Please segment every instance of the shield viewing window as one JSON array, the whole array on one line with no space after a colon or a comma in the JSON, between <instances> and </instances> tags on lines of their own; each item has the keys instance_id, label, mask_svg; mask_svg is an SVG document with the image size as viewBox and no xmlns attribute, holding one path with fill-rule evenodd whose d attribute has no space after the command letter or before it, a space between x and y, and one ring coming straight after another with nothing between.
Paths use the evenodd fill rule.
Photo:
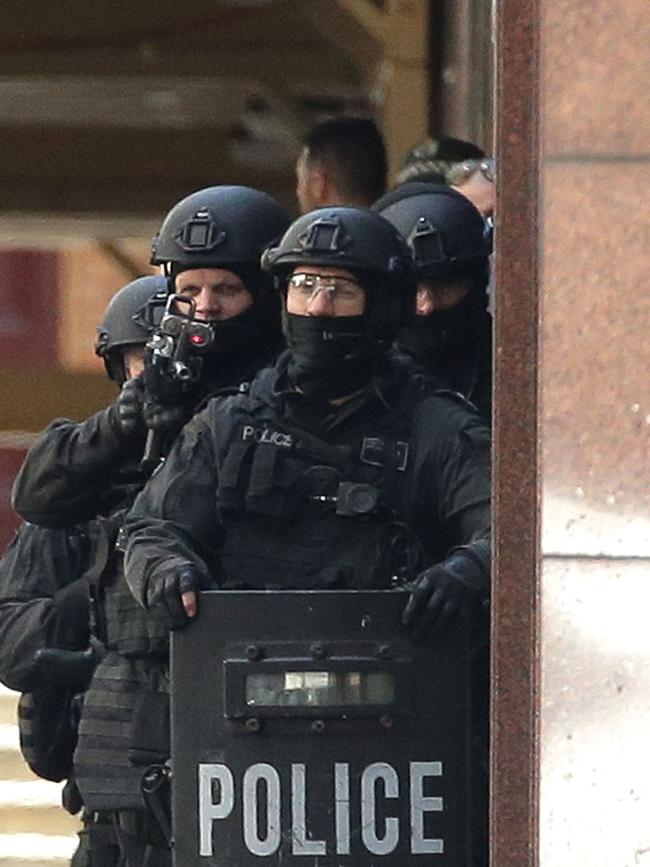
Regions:
<instances>
[{"instance_id":1,"label":"shield viewing window","mask_svg":"<svg viewBox=\"0 0 650 867\"><path fill-rule=\"evenodd\" d=\"M318 707L358 705L388 705L395 701L395 685L394 676L387 672L369 672L353 671L343 672L321 671L288 671L286 672L257 673L247 676L245 687L246 704L250 707L270 706L279 707L301 706Z\"/></svg>"}]
</instances>

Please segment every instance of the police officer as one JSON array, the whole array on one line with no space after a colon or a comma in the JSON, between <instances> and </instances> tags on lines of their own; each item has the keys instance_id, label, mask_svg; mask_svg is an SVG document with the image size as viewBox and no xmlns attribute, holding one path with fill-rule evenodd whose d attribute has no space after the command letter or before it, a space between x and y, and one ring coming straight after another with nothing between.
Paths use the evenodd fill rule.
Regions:
<instances>
[{"instance_id":1,"label":"police officer","mask_svg":"<svg viewBox=\"0 0 650 867\"><path fill-rule=\"evenodd\" d=\"M134 594L152 615L165 618L171 628L183 628L197 615L200 589L294 589L385 588L406 580L411 591L402 619L413 637L419 640L442 628L462 610L474 608L487 597L489 580L489 433L474 409L459 395L436 391L409 361L389 350L405 313L416 300L411 258L402 239L387 221L367 209L338 207L321 209L300 217L264 259L281 292L287 352L252 381L249 392L214 400L186 426L164 464L137 499L127 521L126 578Z\"/></svg>"},{"instance_id":2,"label":"police officer","mask_svg":"<svg viewBox=\"0 0 650 867\"><path fill-rule=\"evenodd\" d=\"M197 319L209 322L214 338L203 351L200 375L191 383L171 382L149 367L142 378L127 383L114 404L82 423L59 419L53 422L30 449L13 487L13 508L28 521L47 526L65 526L94 517L104 497L112 498L117 476L121 485L125 463L136 467L142 455L142 445L147 429L174 435L208 394L246 379L278 353L282 344L279 316L268 278L259 271L258 261L261 249L271 240L280 236L290 220L285 210L267 194L244 186L222 186L203 189L181 200L168 214L155 241L152 262L163 266L166 278L160 285L162 293L172 290L194 299ZM125 376L121 360L111 360L120 347L105 344L100 333L96 350L104 359L110 376L121 386ZM144 353L140 348L139 373Z\"/></svg>"},{"instance_id":3,"label":"police officer","mask_svg":"<svg viewBox=\"0 0 650 867\"><path fill-rule=\"evenodd\" d=\"M414 257L418 288L415 307L398 333L397 346L420 362L442 387L458 391L475 404L486 422L491 423L492 391L492 319L488 311L489 256L491 251L490 234L486 221L466 196L446 186L411 182L403 185L381 199L373 206L407 238ZM474 768L474 791L486 793L487 787L488 725L489 713L489 623L486 611L476 631L472 674L476 699L473 720L475 757ZM485 819L487 798L486 794L476 821L477 837L485 836Z\"/></svg>"},{"instance_id":4,"label":"police officer","mask_svg":"<svg viewBox=\"0 0 650 867\"><path fill-rule=\"evenodd\" d=\"M162 277L141 277L127 285L114 296L105 313L96 344L96 351L103 359L107 374L121 390L116 399L110 406L80 423L65 419L57 419L51 423L30 448L13 485L12 503L16 512L27 521L44 526L66 527L112 511L114 502L137 480L137 469L142 450L146 428L143 421L143 385L138 376L144 368L145 343L150 333L145 317L148 304L153 295L166 296L166 282Z\"/></svg>"},{"instance_id":5,"label":"police officer","mask_svg":"<svg viewBox=\"0 0 650 867\"><path fill-rule=\"evenodd\" d=\"M167 294L166 280L151 276L137 279L121 289L109 302L99 329L97 347L110 378L123 388L115 403L80 426L66 420L55 421L35 447L35 471L42 469L43 488L36 487L29 498L30 465L24 467L17 490L26 495L29 517L49 519L50 527L24 523L0 562L0 678L8 687L22 692L19 704L20 745L27 763L37 775L56 781L68 778L63 797L64 807L74 814L82 807L72 774L72 758L78 735L73 718L78 716L79 696L87 687L101 650L90 634L89 576L106 543L105 526L102 518L61 526L72 515L108 515L116 508L129 502L142 481L137 474L137 461L144 439L138 421L142 390L136 377L142 370L146 342L150 333L146 311L149 303ZM85 814L81 842L72 863L81 867L91 862L106 867L118 864L118 848L108 816ZM61 436L63 441L50 466L45 462L52 439ZM68 481L61 470L64 455L72 459L72 476ZM48 499L62 493L61 512Z\"/></svg>"},{"instance_id":6,"label":"police officer","mask_svg":"<svg viewBox=\"0 0 650 867\"><path fill-rule=\"evenodd\" d=\"M283 346L278 306L270 280L259 268L259 256L269 242L281 236L290 221L288 213L268 194L248 187L227 185L206 188L190 195L175 205L166 216L153 243L152 264L160 265L168 281L169 291L191 300L195 319L209 324L211 338L205 345L194 347L201 361L200 374L190 388L183 386L182 393L187 395L188 416L193 413L199 401L220 388L228 387L250 378L258 369L273 360ZM148 387L157 394L156 376L149 370L145 375Z\"/></svg>"},{"instance_id":7,"label":"police officer","mask_svg":"<svg viewBox=\"0 0 650 867\"><path fill-rule=\"evenodd\" d=\"M43 663L36 653L49 647L74 651L86 649L89 637L89 606L88 583L84 575L92 561L94 528L84 523L54 528L26 522L19 530L0 562L0 676L13 690L28 691L39 682L38 669ZM143 313L150 302L166 293L165 279L149 275L128 284L113 296L98 329L100 333L97 345L108 374L123 389L114 404L85 423L87 439L93 439L92 433L106 429L117 440L122 437L123 453L114 455L111 478L111 507L116 506L120 493L125 503L130 501L136 488L135 477L130 467L124 466L130 455L128 432L136 401L137 376L142 370L145 348L150 331ZM108 508L108 496L97 483L94 492L100 492L94 514L100 514ZM53 474L42 481L46 491L34 490L35 497L41 497L47 507L48 481L64 482ZM75 424L61 420L52 424L48 430L57 431ZM21 472L23 481L28 474L29 466L27 460ZM70 444L79 445L82 435ZM141 434L137 442L142 447Z\"/></svg>"},{"instance_id":8,"label":"police officer","mask_svg":"<svg viewBox=\"0 0 650 867\"><path fill-rule=\"evenodd\" d=\"M95 816L109 815L116 828L121 860L139 865L146 859L161 866L169 859L167 845L157 827L145 818L140 790L141 768L132 768L129 759L135 702L143 706L142 719L154 705L157 714L150 722L149 736L156 723L164 741L167 629L148 620L145 638L140 638L138 610L121 577L121 559L114 546L122 509L145 479L139 464L148 430L169 440L209 391L234 384L267 361L277 351L282 335L269 281L259 270L259 254L267 243L282 233L289 221L285 211L266 194L244 187L213 187L187 197L168 213L155 244L154 258L165 266L166 276L154 279L161 294L148 308L125 310L115 301L115 316L106 316L98 338L97 351L103 357L109 374L119 383L142 367L143 351L134 359L129 335L134 327L151 326L170 289L192 300L197 320L207 324L213 336L196 365L197 377L190 383L169 381L157 371L126 381L116 404L80 425L64 420L54 423L31 450L15 489L15 506L30 518L53 526L102 514L100 539L94 550L91 568L83 579L93 587L94 633L107 650L86 696L76 767L87 810ZM124 481L134 482L128 492L122 491ZM149 739L159 758L161 746ZM152 756L141 756L148 764Z\"/></svg>"},{"instance_id":9,"label":"police officer","mask_svg":"<svg viewBox=\"0 0 650 867\"><path fill-rule=\"evenodd\" d=\"M127 579L134 595L152 614L166 618L171 628L184 627L197 612L197 591L206 588L366 588L391 586L391 578L401 575L414 580L403 621L417 639L487 596L489 576L489 434L471 406L458 396L430 392L426 380L388 350L415 292L408 249L391 224L371 211L351 207L321 208L298 219L264 260L281 290L287 352L253 380L248 393L214 400L186 426L165 463L138 498L128 518ZM405 562L396 555L404 547L410 554Z\"/></svg>"},{"instance_id":10,"label":"police officer","mask_svg":"<svg viewBox=\"0 0 650 867\"><path fill-rule=\"evenodd\" d=\"M441 386L458 391L475 404L489 424L491 417L492 366L492 320L488 310L489 257L491 250L489 229L483 217L465 196L445 186L414 182L399 187L376 202L373 208L393 224L407 240L413 251L418 285L416 305L397 335L397 346L409 353L434 374Z\"/></svg>"},{"instance_id":11,"label":"police officer","mask_svg":"<svg viewBox=\"0 0 650 867\"><path fill-rule=\"evenodd\" d=\"M464 140L451 137L440 137L438 138L429 138L417 145L407 152L403 159L402 166L395 179L395 186L415 181L440 184L453 183L448 176L462 162L476 161L486 158L485 152L474 143Z\"/></svg>"},{"instance_id":12,"label":"police officer","mask_svg":"<svg viewBox=\"0 0 650 867\"><path fill-rule=\"evenodd\" d=\"M211 338L197 348L198 356L185 359L194 376L176 380L171 372L149 363L144 372L144 416L147 427L169 439L209 393L227 386L237 386L242 376L249 376L277 352L281 336L279 309L274 301L270 279L259 270L260 251L281 233L289 222L286 212L267 194L244 187L215 187L197 192L178 203L165 218L154 244L153 263L163 265L168 289L181 299L169 308L172 312L188 298L191 318L208 326ZM127 589L123 579L120 551L111 550L105 560L97 559L93 581L97 591L97 635L106 650L85 697L74 770L86 809L109 812L113 819L124 865L164 867L169 861L165 793L146 802L156 818L155 823L145 810L141 784L145 768L159 762L162 774L168 754L168 628L164 619L146 616Z\"/></svg>"}]
</instances>

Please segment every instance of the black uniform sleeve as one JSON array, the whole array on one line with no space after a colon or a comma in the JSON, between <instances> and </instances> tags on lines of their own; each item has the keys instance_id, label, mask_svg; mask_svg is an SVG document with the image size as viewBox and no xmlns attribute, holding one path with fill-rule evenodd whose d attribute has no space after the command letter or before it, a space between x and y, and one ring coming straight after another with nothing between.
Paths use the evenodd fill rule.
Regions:
<instances>
[{"instance_id":1,"label":"black uniform sleeve","mask_svg":"<svg viewBox=\"0 0 650 867\"><path fill-rule=\"evenodd\" d=\"M35 657L36 651L46 648L81 651L87 647L89 638L89 595L85 580L81 577L86 559L86 540L81 531L43 528L24 523L0 561L0 680L10 688L20 691L30 691L38 685L38 675Z\"/></svg>"},{"instance_id":2,"label":"black uniform sleeve","mask_svg":"<svg viewBox=\"0 0 650 867\"><path fill-rule=\"evenodd\" d=\"M111 406L80 423L60 418L51 423L31 447L15 480L12 493L12 503L16 512L27 521L47 527L64 527L90 520L97 512L97 501L112 483L116 468L142 449L142 443L122 434L114 418L114 407Z\"/></svg>"},{"instance_id":3,"label":"black uniform sleeve","mask_svg":"<svg viewBox=\"0 0 650 867\"><path fill-rule=\"evenodd\" d=\"M219 532L219 522L216 508L217 468L215 446L208 421L209 406L186 425L162 465L158 468L136 500L125 522L128 540L126 548L125 565L126 580L135 598L146 608L147 587L170 569L191 566L197 570L203 581L204 587L215 586L213 552Z\"/></svg>"},{"instance_id":4,"label":"black uniform sleeve","mask_svg":"<svg viewBox=\"0 0 650 867\"><path fill-rule=\"evenodd\" d=\"M437 560L453 557L455 564L462 563L468 579L484 596L488 593L490 576L491 498L491 443L489 430L476 412L463 400L445 395L437 395L427 399L417 412L413 430L414 458L410 476L408 494L416 518L415 528L429 565Z\"/></svg>"}]
</instances>

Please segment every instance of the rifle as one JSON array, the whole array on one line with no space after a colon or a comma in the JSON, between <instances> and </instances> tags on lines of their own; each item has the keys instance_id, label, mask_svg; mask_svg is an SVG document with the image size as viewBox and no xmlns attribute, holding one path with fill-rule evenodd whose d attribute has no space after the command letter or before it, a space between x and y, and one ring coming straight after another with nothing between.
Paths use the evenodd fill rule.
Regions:
<instances>
[{"instance_id":1,"label":"rifle","mask_svg":"<svg viewBox=\"0 0 650 867\"><path fill-rule=\"evenodd\" d=\"M196 306L194 300L183 295L171 294L167 299L161 320L146 346L149 351L148 362L156 372L161 381L179 386L181 391L187 391L200 379L203 361L197 351L205 350L214 339L209 323L198 321L194 318ZM140 465L141 469L148 472L156 467L162 456L164 436L162 431L149 430L142 459Z\"/></svg>"}]
</instances>

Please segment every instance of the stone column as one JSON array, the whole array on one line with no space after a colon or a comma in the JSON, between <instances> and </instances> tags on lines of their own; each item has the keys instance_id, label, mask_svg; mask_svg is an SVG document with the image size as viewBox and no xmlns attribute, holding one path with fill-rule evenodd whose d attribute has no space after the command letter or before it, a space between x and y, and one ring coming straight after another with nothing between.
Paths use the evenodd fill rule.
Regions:
<instances>
[{"instance_id":1,"label":"stone column","mask_svg":"<svg viewBox=\"0 0 650 867\"><path fill-rule=\"evenodd\" d=\"M650 752L647 734L650 727L650 495L649 476L650 404L648 330L650 319L650 220L647 197L650 162L650 19L646 1L502 0L499 5L499 137L500 181L498 239L496 490L498 570L495 597L494 768L493 865L541 865L552 867L617 867L650 864Z\"/></svg>"}]
</instances>

